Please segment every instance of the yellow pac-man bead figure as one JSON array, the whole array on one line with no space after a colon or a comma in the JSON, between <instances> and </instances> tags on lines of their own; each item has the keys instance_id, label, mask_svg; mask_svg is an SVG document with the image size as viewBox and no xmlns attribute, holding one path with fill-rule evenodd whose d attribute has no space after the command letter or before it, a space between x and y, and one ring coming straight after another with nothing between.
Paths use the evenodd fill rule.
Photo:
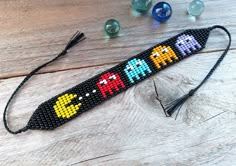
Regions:
<instances>
[{"instance_id":1,"label":"yellow pac-man bead figure","mask_svg":"<svg viewBox=\"0 0 236 166\"><path fill-rule=\"evenodd\" d=\"M58 118L69 118L76 114L79 109L81 105L81 103L76 104L78 105L72 105L74 104L69 105L73 99L77 97L77 95L75 94L65 94L61 96L60 96L53 107L55 111Z\"/></svg>"},{"instance_id":2,"label":"yellow pac-man bead figure","mask_svg":"<svg viewBox=\"0 0 236 166\"><path fill-rule=\"evenodd\" d=\"M173 61L172 59L178 60L178 58L175 53L170 46L157 46L159 47L155 47L152 51L151 55L150 56L151 59L154 63L158 69L161 69L161 63L163 66L167 65L167 62L172 63Z\"/></svg>"}]
</instances>

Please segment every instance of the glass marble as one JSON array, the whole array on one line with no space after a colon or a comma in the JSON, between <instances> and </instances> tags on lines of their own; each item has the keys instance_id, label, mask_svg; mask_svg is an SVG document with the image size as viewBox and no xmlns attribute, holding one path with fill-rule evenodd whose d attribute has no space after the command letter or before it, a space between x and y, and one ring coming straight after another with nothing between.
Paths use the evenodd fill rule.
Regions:
<instances>
[{"instance_id":1,"label":"glass marble","mask_svg":"<svg viewBox=\"0 0 236 166\"><path fill-rule=\"evenodd\" d=\"M194 16L200 16L203 12L205 8L205 7L204 3L200 0L194 0L189 4L188 11L189 15Z\"/></svg>"},{"instance_id":2,"label":"glass marble","mask_svg":"<svg viewBox=\"0 0 236 166\"><path fill-rule=\"evenodd\" d=\"M106 22L104 26L104 30L108 36L113 37L117 36L120 30L120 24L117 20L113 19L111 19L107 21Z\"/></svg>"},{"instance_id":3,"label":"glass marble","mask_svg":"<svg viewBox=\"0 0 236 166\"><path fill-rule=\"evenodd\" d=\"M156 21L160 22L164 22L168 20L171 17L172 13L172 9L170 5L171 4L169 4L165 2L160 2L158 3L154 6L152 11L152 15Z\"/></svg>"},{"instance_id":4,"label":"glass marble","mask_svg":"<svg viewBox=\"0 0 236 166\"><path fill-rule=\"evenodd\" d=\"M152 0L131 0L131 5L133 9L134 10L141 13L145 13L151 8L152 4Z\"/></svg>"}]
</instances>

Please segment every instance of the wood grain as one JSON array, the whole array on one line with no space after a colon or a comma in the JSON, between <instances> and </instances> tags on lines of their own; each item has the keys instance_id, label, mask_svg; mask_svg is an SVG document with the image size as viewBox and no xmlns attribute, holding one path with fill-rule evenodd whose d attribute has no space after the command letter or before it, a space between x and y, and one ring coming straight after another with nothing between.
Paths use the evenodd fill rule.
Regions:
<instances>
[{"instance_id":1,"label":"wood grain","mask_svg":"<svg viewBox=\"0 0 236 166\"><path fill-rule=\"evenodd\" d=\"M165 117L155 96L153 80L157 83L159 93L165 104L181 96L198 84L213 65L227 44L227 37L219 30L212 32L206 47L201 53L185 60L159 73L151 78L102 104L65 125L53 131L31 131L15 136L6 132L1 119L0 132L0 165L55 165L108 166L112 165L121 166L157 166L174 165L178 166L201 165L236 165L236 121L236 77L235 73L236 67L236 45L235 41L236 29L235 23L236 13L236 6L232 0L220 1L204 1L206 5L206 10L200 18L195 20L186 15L186 7L190 1L169 1L172 5L174 13L171 19L165 24L159 24L153 21L149 14L140 17L130 9L130 1L86 0L75 0L67 1L63 0L51 1L42 0L36 1L21 0L17 1L0 1L0 51L0 107L1 113L10 95L28 72L39 65L53 58L63 47L72 34L78 29L86 34L87 40L70 50L69 54L41 71L29 81L17 96L12 105L9 114L10 127L17 129L25 125L35 109L40 103L77 84L148 48L153 45L175 35L185 29L211 26L215 24L225 25L232 34L233 40L231 49L223 62L207 83L189 100L184 105L177 120ZM103 23L110 18L116 18L121 22L122 30L119 38L109 39L103 34Z\"/></svg>"},{"instance_id":2,"label":"wood grain","mask_svg":"<svg viewBox=\"0 0 236 166\"><path fill-rule=\"evenodd\" d=\"M8 78L14 76L20 76L24 75L40 64L53 58L63 47L72 34L77 30L84 32L88 39L77 47L73 49L67 57L44 69L40 72L49 72L61 70L77 69L90 66L108 64L122 61L139 52L182 31L186 26L190 28L198 28L216 24L221 24L227 26L232 33L236 33L235 23L231 23L236 14L228 12L236 9L235 5L230 5L224 8L224 5L231 2L225 1L221 8L222 12L218 13L216 8L210 8L217 2L206 2L207 9L200 19L194 21L186 16L185 10L187 3L180 3L172 2L175 6L172 19L166 24L159 25L149 16L141 16L137 17L133 16L129 5L129 1L119 2L102 1L95 5L88 4L82 1L63 1L61 0L56 3L41 1L34 3L26 1L14 1L14 4L10 1L3 1L2 7L0 7L0 15L3 17L0 21L2 30L0 33L1 36L0 47L2 51L0 65L0 78ZM105 21L112 17L120 20L123 30L121 37L111 40L105 37L103 31L103 25ZM218 35L214 35L214 40L209 45L210 47L203 51L210 51L219 50L225 48ZM233 40L232 50L236 45ZM224 15L219 14L224 12Z\"/></svg>"}]
</instances>

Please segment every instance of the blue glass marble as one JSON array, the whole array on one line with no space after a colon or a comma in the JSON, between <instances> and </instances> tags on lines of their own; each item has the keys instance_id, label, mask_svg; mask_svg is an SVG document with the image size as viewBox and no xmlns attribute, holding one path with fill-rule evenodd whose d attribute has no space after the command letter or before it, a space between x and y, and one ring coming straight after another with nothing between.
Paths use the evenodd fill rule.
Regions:
<instances>
[{"instance_id":1,"label":"blue glass marble","mask_svg":"<svg viewBox=\"0 0 236 166\"><path fill-rule=\"evenodd\" d=\"M154 6L152 11L152 15L156 21L160 22L164 22L168 20L171 17L172 13L172 9L170 5L171 4L169 4L165 2L160 2L158 3Z\"/></svg>"},{"instance_id":2,"label":"blue glass marble","mask_svg":"<svg viewBox=\"0 0 236 166\"><path fill-rule=\"evenodd\" d=\"M120 30L120 24L117 20L113 19L111 19L107 21L106 22L104 26L104 30L108 36L113 37L117 36Z\"/></svg>"},{"instance_id":3,"label":"blue glass marble","mask_svg":"<svg viewBox=\"0 0 236 166\"><path fill-rule=\"evenodd\" d=\"M151 8L152 4L152 0L131 0L131 5L134 10L141 13L145 13Z\"/></svg>"},{"instance_id":4,"label":"blue glass marble","mask_svg":"<svg viewBox=\"0 0 236 166\"><path fill-rule=\"evenodd\" d=\"M204 3L200 0L194 0L189 4L188 11L189 15L194 16L200 16L203 12L205 8L205 7Z\"/></svg>"}]
</instances>

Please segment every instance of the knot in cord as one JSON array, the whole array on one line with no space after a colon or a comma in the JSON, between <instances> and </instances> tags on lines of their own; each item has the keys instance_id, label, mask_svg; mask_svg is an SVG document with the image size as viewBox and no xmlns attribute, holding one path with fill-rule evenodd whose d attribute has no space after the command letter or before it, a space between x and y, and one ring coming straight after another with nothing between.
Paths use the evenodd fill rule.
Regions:
<instances>
[{"instance_id":1,"label":"knot in cord","mask_svg":"<svg viewBox=\"0 0 236 166\"><path fill-rule=\"evenodd\" d=\"M193 96L195 92L195 90L193 89L191 90L190 90L188 94L189 96Z\"/></svg>"}]
</instances>

